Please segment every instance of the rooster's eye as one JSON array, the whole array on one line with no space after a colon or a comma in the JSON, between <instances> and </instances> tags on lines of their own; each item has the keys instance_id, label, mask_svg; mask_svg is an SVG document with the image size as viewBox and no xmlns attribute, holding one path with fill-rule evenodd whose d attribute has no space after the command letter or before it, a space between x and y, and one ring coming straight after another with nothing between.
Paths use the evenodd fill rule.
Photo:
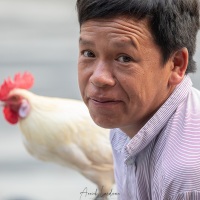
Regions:
<instances>
[{"instance_id":1,"label":"rooster's eye","mask_svg":"<svg viewBox=\"0 0 200 200\"><path fill-rule=\"evenodd\" d=\"M14 102L18 102L20 99L20 97L16 95L9 97L9 101Z\"/></svg>"}]
</instances>

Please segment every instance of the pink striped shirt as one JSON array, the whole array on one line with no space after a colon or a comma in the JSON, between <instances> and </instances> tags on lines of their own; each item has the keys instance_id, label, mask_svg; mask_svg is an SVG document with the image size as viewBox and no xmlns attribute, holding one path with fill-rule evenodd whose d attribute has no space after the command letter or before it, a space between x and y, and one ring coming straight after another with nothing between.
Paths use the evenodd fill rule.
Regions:
<instances>
[{"instance_id":1,"label":"pink striped shirt","mask_svg":"<svg viewBox=\"0 0 200 200\"><path fill-rule=\"evenodd\" d=\"M182 82L178 85L172 94L154 115L132 139L131 139L119 129L113 129L110 136L113 152L115 168L115 177L120 200L200 200L200 92L192 87L192 83L189 77L187 75Z\"/></svg>"}]
</instances>

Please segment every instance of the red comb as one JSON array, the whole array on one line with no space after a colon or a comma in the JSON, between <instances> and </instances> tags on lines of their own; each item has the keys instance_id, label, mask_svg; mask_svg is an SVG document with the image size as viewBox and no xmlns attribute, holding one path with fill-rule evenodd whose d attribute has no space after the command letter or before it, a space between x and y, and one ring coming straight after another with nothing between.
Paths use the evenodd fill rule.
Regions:
<instances>
[{"instance_id":1,"label":"red comb","mask_svg":"<svg viewBox=\"0 0 200 200\"><path fill-rule=\"evenodd\" d=\"M2 101L6 100L7 97L10 91L14 89L14 88L29 89L33 86L34 80L34 79L31 73L26 72L23 74L18 73L14 76L14 80L12 80L9 78L6 80L4 82L0 87L0 100Z\"/></svg>"}]
</instances>

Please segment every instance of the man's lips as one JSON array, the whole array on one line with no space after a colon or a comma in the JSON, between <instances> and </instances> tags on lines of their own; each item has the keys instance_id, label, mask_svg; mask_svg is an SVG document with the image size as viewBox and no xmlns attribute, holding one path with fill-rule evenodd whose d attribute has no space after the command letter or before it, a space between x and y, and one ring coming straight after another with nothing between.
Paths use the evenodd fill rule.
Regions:
<instances>
[{"instance_id":1,"label":"man's lips","mask_svg":"<svg viewBox=\"0 0 200 200\"><path fill-rule=\"evenodd\" d=\"M93 97L88 98L95 103L104 104L110 104L123 102L120 100L118 100L110 98L105 98Z\"/></svg>"}]
</instances>

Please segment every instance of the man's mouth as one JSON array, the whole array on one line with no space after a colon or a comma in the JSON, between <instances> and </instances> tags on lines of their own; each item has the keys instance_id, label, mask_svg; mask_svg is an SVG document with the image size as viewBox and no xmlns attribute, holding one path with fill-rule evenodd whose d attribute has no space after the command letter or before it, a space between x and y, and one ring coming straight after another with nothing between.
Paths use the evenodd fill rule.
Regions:
<instances>
[{"instance_id":1,"label":"man's mouth","mask_svg":"<svg viewBox=\"0 0 200 200\"><path fill-rule=\"evenodd\" d=\"M95 103L104 104L111 104L123 102L121 100L117 100L110 98L103 98L91 97L90 100L91 100Z\"/></svg>"}]
</instances>

